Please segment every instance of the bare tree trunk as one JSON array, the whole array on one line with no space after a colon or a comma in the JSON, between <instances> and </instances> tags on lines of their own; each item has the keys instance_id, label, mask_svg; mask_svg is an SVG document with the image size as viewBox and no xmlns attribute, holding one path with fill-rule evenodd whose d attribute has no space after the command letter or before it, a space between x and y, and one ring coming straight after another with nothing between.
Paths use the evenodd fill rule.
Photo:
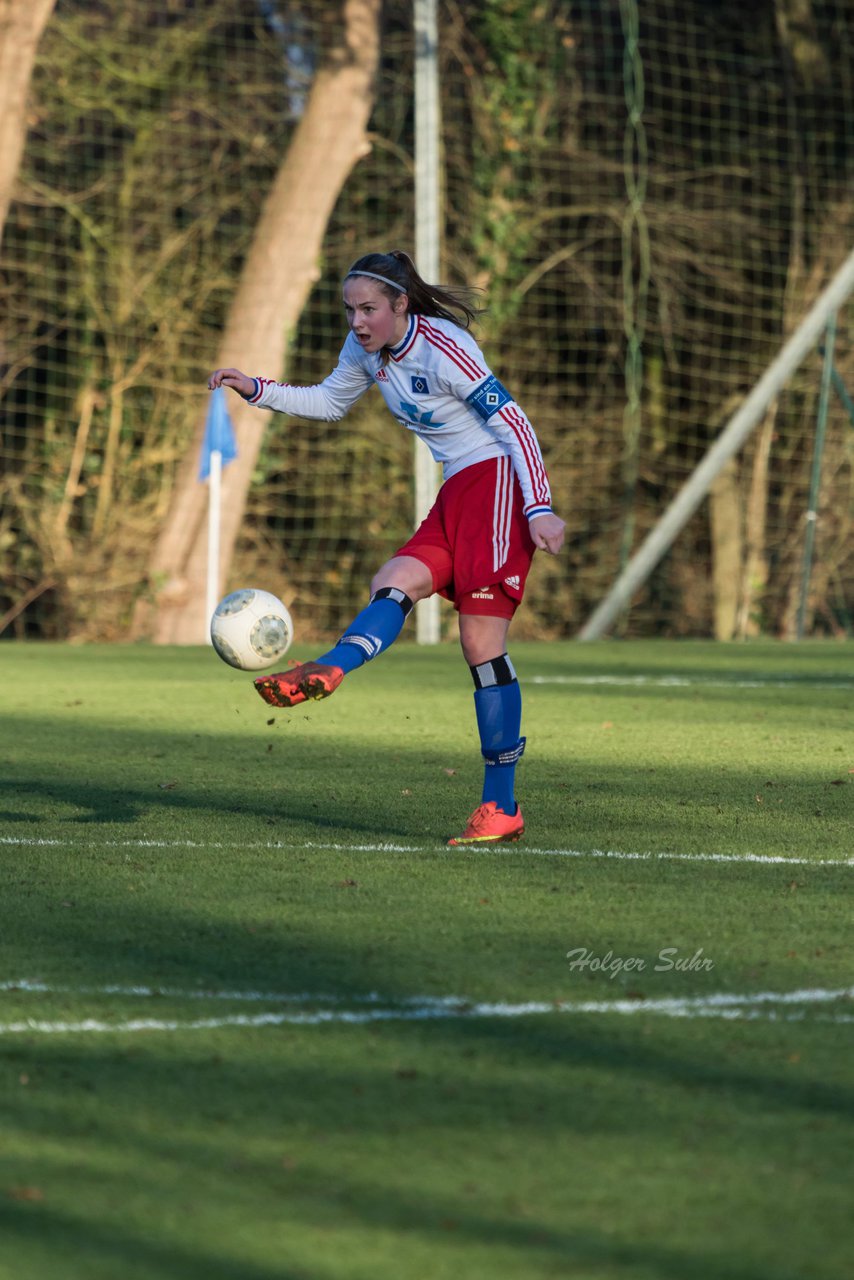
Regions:
<instances>
[{"instance_id":1,"label":"bare tree trunk","mask_svg":"<svg viewBox=\"0 0 854 1280\"><path fill-rule=\"evenodd\" d=\"M210 367L233 366L251 372L275 374L283 368L289 334L293 331L318 272L316 265L327 224L339 194L354 164L370 149L365 133L373 104L375 75L378 61L380 0L346 0L341 42L316 76L304 113L287 154L263 206L219 348ZM150 562L149 577L152 584L164 583L153 606L139 605L133 623L134 636L148 635L159 643L201 643L206 632L207 487L197 479L199 453L204 432L204 414L178 476L171 507ZM221 546L223 565L229 564L244 513L247 493L269 415L231 397L229 405L238 445L238 456L223 472Z\"/></svg>"},{"instance_id":2,"label":"bare tree trunk","mask_svg":"<svg viewBox=\"0 0 854 1280\"><path fill-rule=\"evenodd\" d=\"M731 640L735 633L742 558L742 507L739 482L739 469L737 460L733 458L725 465L711 486L710 498L711 529L713 548L714 617L715 639L725 641Z\"/></svg>"},{"instance_id":3,"label":"bare tree trunk","mask_svg":"<svg viewBox=\"0 0 854 1280\"><path fill-rule=\"evenodd\" d=\"M27 131L26 101L38 42L54 7L55 0L0 0L0 236L11 201Z\"/></svg>"},{"instance_id":4,"label":"bare tree trunk","mask_svg":"<svg viewBox=\"0 0 854 1280\"><path fill-rule=\"evenodd\" d=\"M744 519L745 529L745 549L735 634L740 640L761 635L762 623L756 612L761 609L768 580L768 561L766 539L770 455L774 434L779 400L775 399L768 411L755 440Z\"/></svg>"}]
</instances>

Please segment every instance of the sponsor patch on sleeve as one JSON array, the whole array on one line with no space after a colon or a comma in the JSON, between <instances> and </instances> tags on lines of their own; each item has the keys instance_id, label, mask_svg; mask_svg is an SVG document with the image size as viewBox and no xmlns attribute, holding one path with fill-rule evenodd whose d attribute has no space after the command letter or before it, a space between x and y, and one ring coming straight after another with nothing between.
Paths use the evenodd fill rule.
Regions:
<instances>
[{"instance_id":1,"label":"sponsor patch on sleeve","mask_svg":"<svg viewBox=\"0 0 854 1280\"><path fill-rule=\"evenodd\" d=\"M490 375L467 399L467 402L486 422L504 406L512 400L512 396L494 375Z\"/></svg>"}]
</instances>

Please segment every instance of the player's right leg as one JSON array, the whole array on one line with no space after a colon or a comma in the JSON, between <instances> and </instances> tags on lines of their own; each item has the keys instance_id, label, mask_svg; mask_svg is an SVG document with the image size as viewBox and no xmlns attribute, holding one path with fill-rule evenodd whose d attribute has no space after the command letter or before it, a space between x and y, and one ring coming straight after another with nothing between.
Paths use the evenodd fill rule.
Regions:
<instances>
[{"instance_id":1,"label":"player's right leg","mask_svg":"<svg viewBox=\"0 0 854 1280\"><path fill-rule=\"evenodd\" d=\"M254 684L259 694L265 702L274 707L292 707L308 700L319 700L334 692L343 679L344 673L338 666L309 662L292 666L288 671L256 678Z\"/></svg>"},{"instance_id":2,"label":"player's right leg","mask_svg":"<svg viewBox=\"0 0 854 1280\"><path fill-rule=\"evenodd\" d=\"M396 556L386 563L373 580L370 602L351 623L334 647L314 661L297 665L285 672L256 678L255 685L261 697L271 706L286 707L298 705L307 700L318 700L329 696L338 686L345 675L376 657L396 640L410 611L417 600L433 593L433 576L430 569L421 561L409 556Z\"/></svg>"}]
</instances>

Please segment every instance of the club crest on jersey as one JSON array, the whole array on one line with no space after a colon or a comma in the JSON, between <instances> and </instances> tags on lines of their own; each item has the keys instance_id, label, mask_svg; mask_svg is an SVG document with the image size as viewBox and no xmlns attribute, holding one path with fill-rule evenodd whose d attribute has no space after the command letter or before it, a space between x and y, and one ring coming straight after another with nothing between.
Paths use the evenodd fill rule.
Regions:
<instances>
[{"instance_id":1,"label":"club crest on jersey","mask_svg":"<svg viewBox=\"0 0 854 1280\"><path fill-rule=\"evenodd\" d=\"M494 375L490 375L467 399L467 403L486 421L513 399L510 394Z\"/></svg>"},{"instance_id":2,"label":"club crest on jersey","mask_svg":"<svg viewBox=\"0 0 854 1280\"><path fill-rule=\"evenodd\" d=\"M429 386L425 375L411 375L411 390L413 394L426 395L430 394Z\"/></svg>"}]
</instances>

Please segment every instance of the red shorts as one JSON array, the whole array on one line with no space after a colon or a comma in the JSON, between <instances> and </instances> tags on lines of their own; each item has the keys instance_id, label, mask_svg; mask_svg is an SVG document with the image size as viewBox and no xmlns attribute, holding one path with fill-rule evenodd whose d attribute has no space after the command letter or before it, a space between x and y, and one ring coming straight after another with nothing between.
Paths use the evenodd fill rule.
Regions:
<instances>
[{"instance_id":1,"label":"red shorts","mask_svg":"<svg viewBox=\"0 0 854 1280\"><path fill-rule=\"evenodd\" d=\"M443 483L433 507L410 540L394 554L413 557L425 564L432 572L433 590L452 602L460 613L512 618L521 600L535 549L523 508L521 491L509 456L472 464Z\"/></svg>"}]
</instances>

